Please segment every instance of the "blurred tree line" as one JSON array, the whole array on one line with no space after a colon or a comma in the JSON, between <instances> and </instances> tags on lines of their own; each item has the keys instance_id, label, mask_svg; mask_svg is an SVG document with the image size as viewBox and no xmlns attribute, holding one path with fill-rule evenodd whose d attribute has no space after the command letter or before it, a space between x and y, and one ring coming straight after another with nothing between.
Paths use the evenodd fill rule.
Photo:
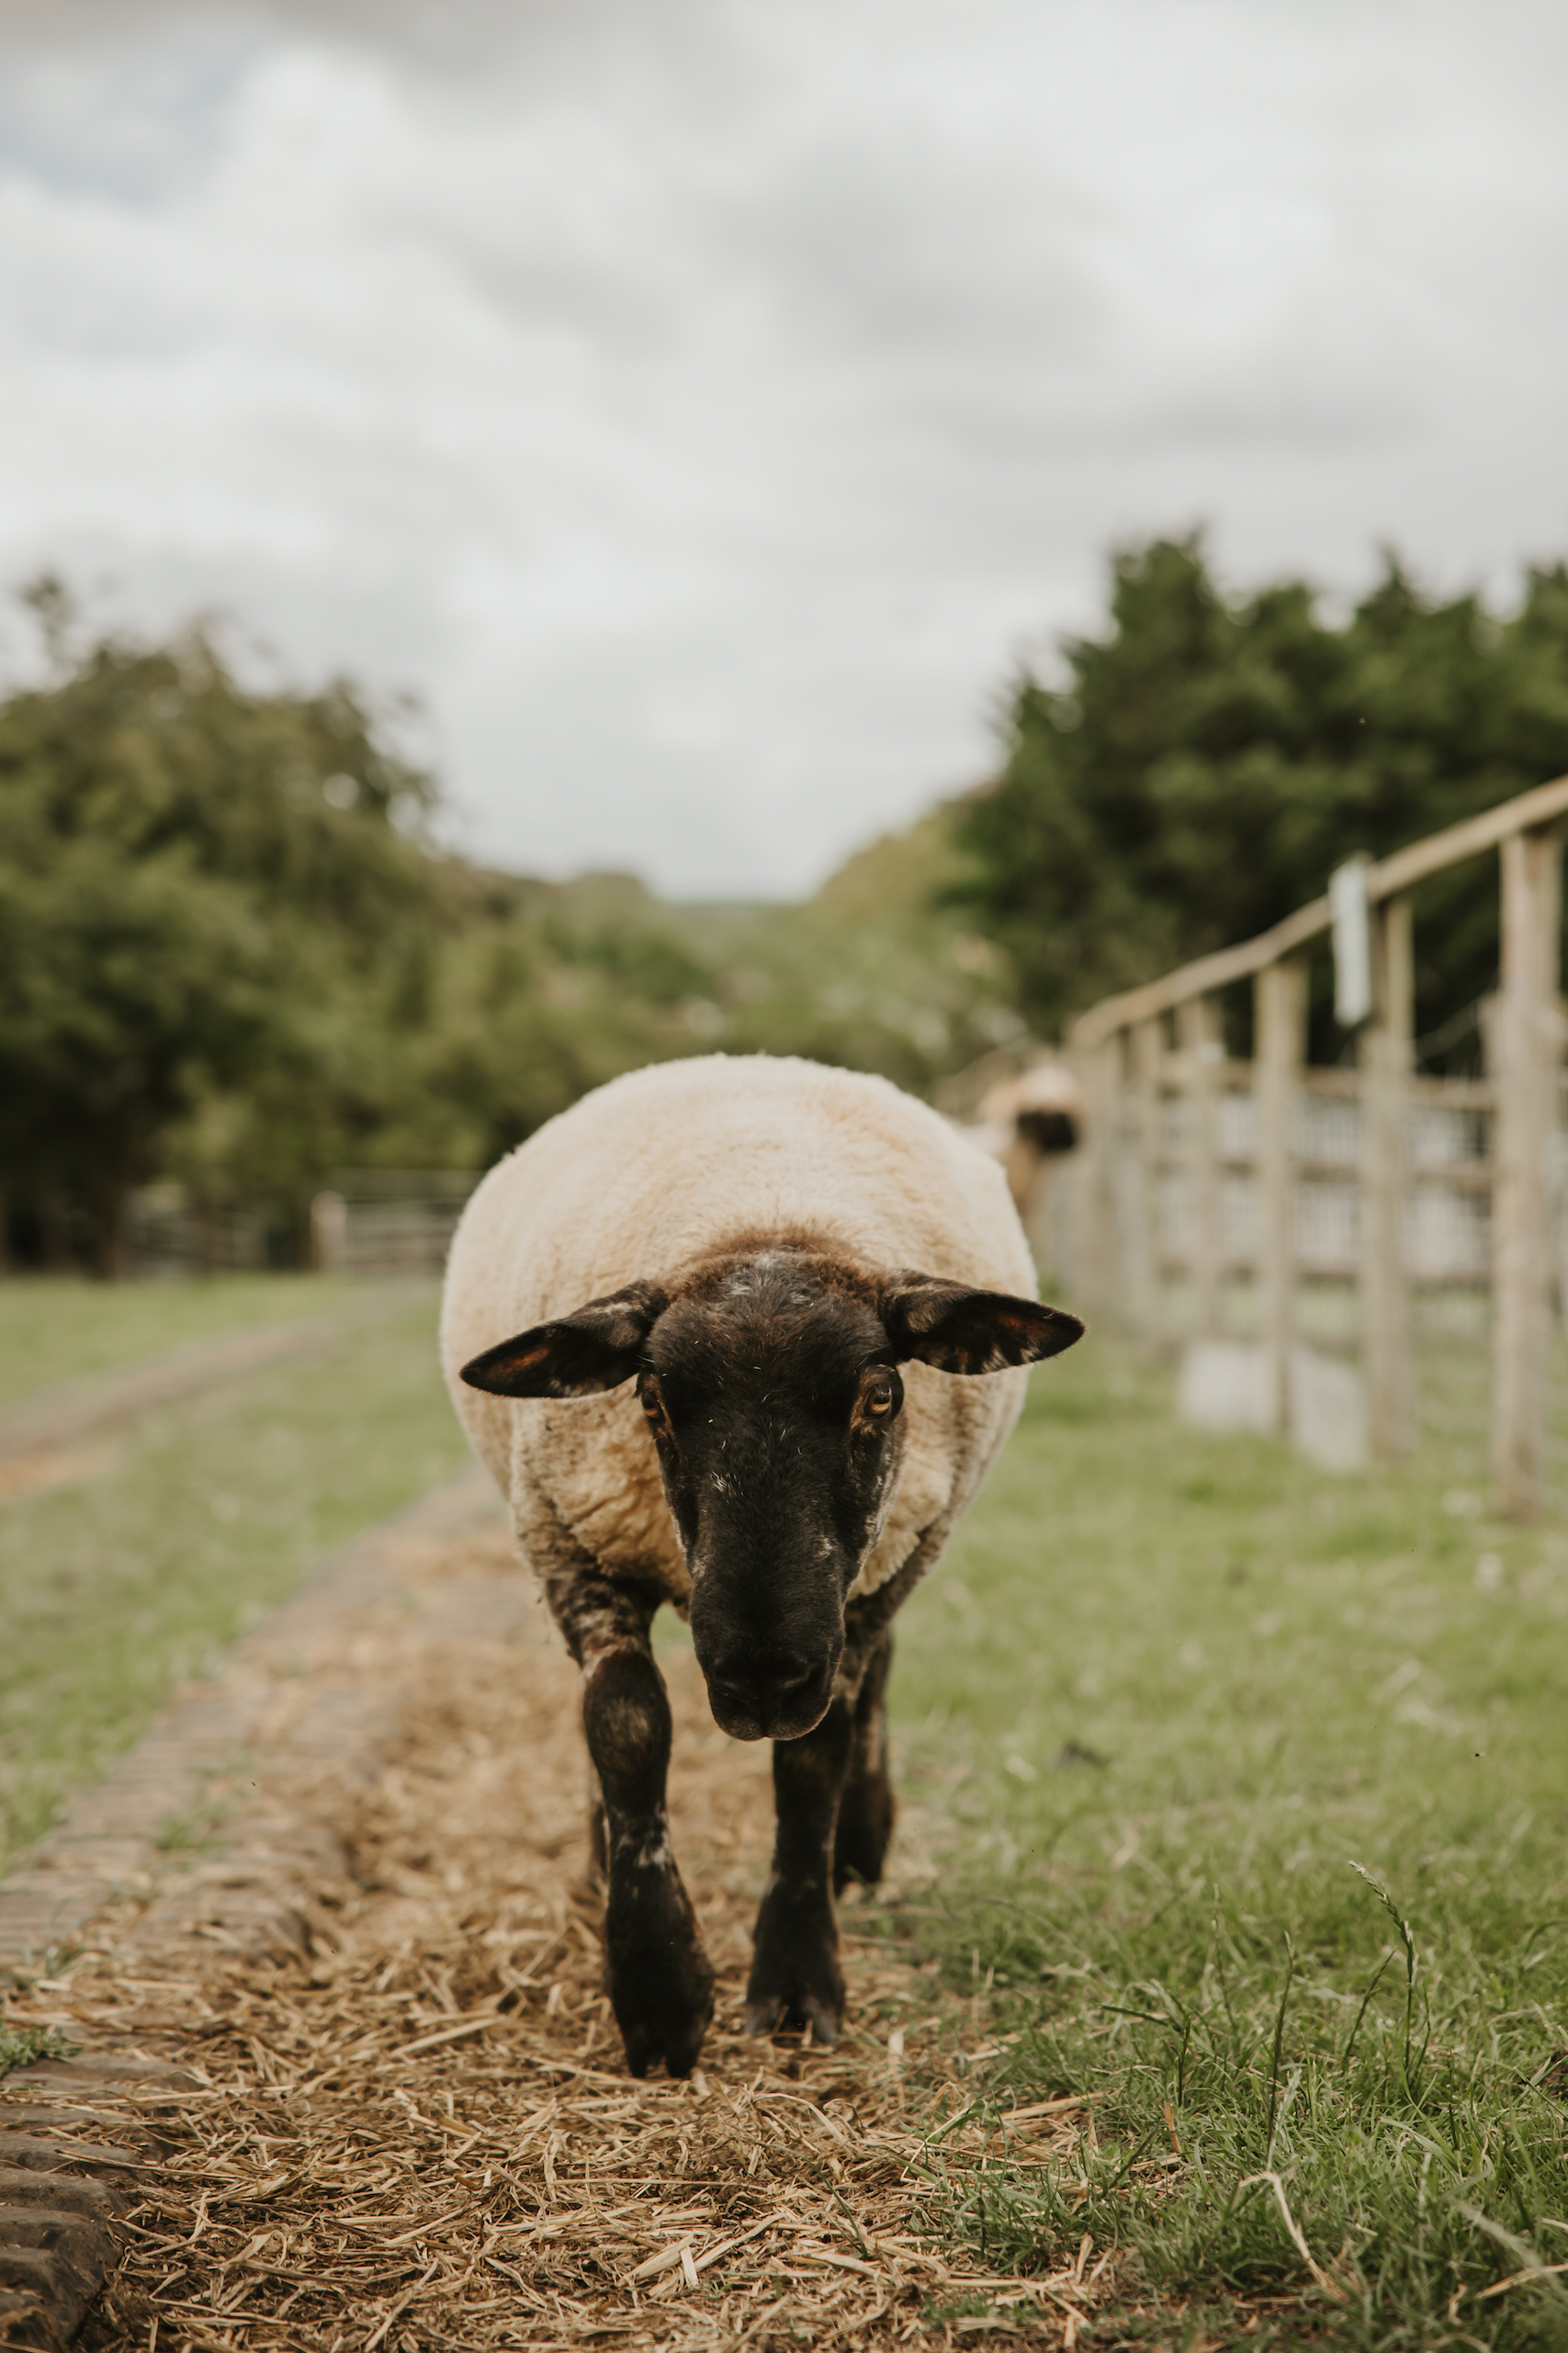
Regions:
<instances>
[{"instance_id":1,"label":"blurred tree line","mask_svg":"<svg viewBox=\"0 0 1568 2353\"><path fill-rule=\"evenodd\" d=\"M1332 619L1301 581L1232 598L1215 585L1200 540L1155 540L1114 559L1105 628L1063 644L1056 684L1025 675L1009 696L996 780L857 855L804 905L670 905L614 872L558 884L480 870L439 847L437 784L397 750L398 722L342 680L313 694L248 687L199 628L161 646L85 631L55 582L28 591L47 650L43 678L0 699L0 1194L8 1254L18 1262L122 1267L130 1197L152 1179L177 1182L194 1205L270 1205L288 1250L313 1193L335 1169L480 1170L592 1086L642 1061L694 1052L774 1050L876 1070L923 1094L991 1049L1050 1035L1098 997L1259 931L1323 890L1332 867L1358 849L1378 855L1568 769L1568 570L1531 571L1516 610L1425 596L1393 561L1353 612ZM1490 873L1462 869L1425 888L1417 910L1417 1024L1473 1055L1466 1012L1496 979L1496 901ZM1342 1044L1318 1001L1314 1048L1332 1056Z\"/></svg>"},{"instance_id":2,"label":"blurred tree line","mask_svg":"<svg viewBox=\"0 0 1568 2353\"><path fill-rule=\"evenodd\" d=\"M1378 856L1568 770L1568 569L1531 570L1517 609L1504 617L1473 594L1444 601L1424 595L1392 559L1370 594L1341 621L1325 617L1313 589L1295 580L1236 599L1221 593L1198 539L1157 539L1121 554L1112 563L1108 628L1062 645L1058 684L1026 675L1010 697L1002 766L994 784L962 805L955 835L968 869L951 895L1009 957L1017 1004L1046 1035L1099 998L1261 931L1324 891L1333 866L1358 851ZM1424 888L1416 908L1417 1029L1467 1034L1466 1010L1496 983L1497 895L1491 869L1461 868ZM1314 1052L1337 1053L1325 967L1315 973Z\"/></svg>"},{"instance_id":3,"label":"blurred tree line","mask_svg":"<svg viewBox=\"0 0 1568 2353\"><path fill-rule=\"evenodd\" d=\"M395 730L345 681L311 694L247 688L200 628L162 646L83 632L59 583L43 580L28 593L47 644L47 675L0 701L0 1193L12 1261L122 1270L131 1193L152 1179L177 1181L196 1205L273 1204L286 1235L302 1233L309 1196L335 1168L480 1170L593 1084L652 1058L714 1049L796 1052L884 1071L918 1091L1021 1026L1000 1001L1001 960L933 902L952 860L940 819L864 854L804 908L665 907L629 877L604 874L563 886L479 870L436 845L436 783L395 750Z\"/></svg>"}]
</instances>

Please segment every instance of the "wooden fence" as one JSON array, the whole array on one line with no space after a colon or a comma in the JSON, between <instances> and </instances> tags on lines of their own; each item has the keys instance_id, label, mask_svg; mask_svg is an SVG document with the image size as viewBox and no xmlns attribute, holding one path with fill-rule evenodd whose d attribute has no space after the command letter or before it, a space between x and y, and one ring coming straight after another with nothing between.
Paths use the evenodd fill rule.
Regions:
<instances>
[{"instance_id":1,"label":"wooden fence","mask_svg":"<svg viewBox=\"0 0 1568 2353\"><path fill-rule=\"evenodd\" d=\"M127 1220L127 1270L137 1279L179 1278L239 1272L256 1272L293 1263L293 1237L287 1207L197 1205L178 1183L164 1182L137 1189L130 1194Z\"/></svg>"},{"instance_id":2,"label":"wooden fence","mask_svg":"<svg viewBox=\"0 0 1568 2353\"><path fill-rule=\"evenodd\" d=\"M336 1171L310 1203L305 1261L326 1273L440 1274L461 1209L479 1179L472 1171L372 1170ZM177 1277L296 1266L302 1262L299 1214L288 1204L219 1206L195 1200L177 1183L146 1186L132 1195L129 1221L130 1270L140 1278Z\"/></svg>"},{"instance_id":3,"label":"wooden fence","mask_svg":"<svg viewBox=\"0 0 1568 2353\"><path fill-rule=\"evenodd\" d=\"M1525 794L1379 862L1351 862L1325 895L1260 936L1097 1004L1073 1025L1068 1049L1086 1097L1085 1143L1064 1173L1071 1284L1087 1307L1151 1338L1219 1341L1245 1331L1255 1352L1261 1423L1285 1433L1299 1426L1305 1340L1358 1352L1370 1448L1383 1458L1407 1453L1416 1438L1413 1306L1418 1295L1446 1290L1490 1298L1492 1467L1504 1510L1533 1519L1549 1490L1547 1433L1552 1297L1559 1285L1555 1188L1563 1164L1562 1076L1565 1026L1560 996L1561 830L1568 818L1568 777ZM1502 870L1499 992L1483 1007L1484 1076L1468 1080L1422 1078L1414 1066L1412 947L1415 893L1433 875L1495 852ZM1334 936L1342 1013L1357 1036L1354 1068L1306 1066L1306 961ZM1219 993L1247 980L1253 989L1253 1059L1228 1058L1219 1018ZM1348 1318L1336 1332L1324 1302L1337 1292Z\"/></svg>"},{"instance_id":4,"label":"wooden fence","mask_svg":"<svg viewBox=\"0 0 1568 2353\"><path fill-rule=\"evenodd\" d=\"M337 1172L310 1203L311 1261L324 1273L440 1274L461 1210L479 1180L474 1172L377 1170Z\"/></svg>"}]
</instances>

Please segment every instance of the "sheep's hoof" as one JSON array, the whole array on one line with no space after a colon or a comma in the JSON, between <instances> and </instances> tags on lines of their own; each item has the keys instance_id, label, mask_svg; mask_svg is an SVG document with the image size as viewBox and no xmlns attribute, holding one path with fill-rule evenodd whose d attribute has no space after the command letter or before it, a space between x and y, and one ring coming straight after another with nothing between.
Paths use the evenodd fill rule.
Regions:
<instances>
[{"instance_id":1,"label":"sheep's hoof","mask_svg":"<svg viewBox=\"0 0 1568 2353\"><path fill-rule=\"evenodd\" d=\"M694 2069L712 2014L713 2004L711 1991L696 2017L682 2019L668 2014L630 2019L617 2012L628 2069L635 2078L645 2078L653 2065L662 2061L671 2078L687 2078Z\"/></svg>"},{"instance_id":2,"label":"sheep's hoof","mask_svg":"<svg viewBox=\"0 0 1568 2353\"><path fill-rule=\"evenodd\" d=\"M838 1938L826 1894L792 1901L775 1885L765 1898L757 1926L755 1953L747 1988L746 2031L750 2035L769 2036L778 2028L810 2028L815 2042L829 2047L836 2043L845 2005L845 1987L838 1959Z\"/></svg>"},{"instance_id":3,"label":"sheep's hoof","mask_svg":"<svg viewBox=\"0 0 1568 2353\"><path fill-rule=\"evenodd\" d=\"M749 2005L745 2016L745 2032L751 2037L769 2038L781 2027L798 2028L809 2024L814 2042L831 2049L838 2042L840 2019L829 2007L804 1995L796 2003L770 2000Z\"/></svg>"},{"instance_id":4,"label":"sheep's hoof","mask_svg":"<svg viewBox=\"0 0 1568 2353\"><path fill-rule=\"evenodd\" d=\"M632 2076L641 2078L660 2060L671 2077L689 2076L695 2065L714 2008L714 1972L700 1941L690 1903L678 1877L672 1872L649 1885L647 1873L627 1899L613 1881L606 1921L605 1944L609 1994Z\"/></svg>"}]
</instances>

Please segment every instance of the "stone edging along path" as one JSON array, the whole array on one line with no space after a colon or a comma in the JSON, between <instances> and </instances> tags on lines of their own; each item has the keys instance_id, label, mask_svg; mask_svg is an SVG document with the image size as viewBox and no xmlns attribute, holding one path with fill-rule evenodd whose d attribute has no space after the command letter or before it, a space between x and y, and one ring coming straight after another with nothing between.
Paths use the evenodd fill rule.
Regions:
<instances>
[{"instance_id":1,"label":"stone edging along path","mask_svg":"<svg viewBox=\"0 0 1568 2353\"><path fill-rule=\"evenodd\" d=\"M63 1953L103 1941L152 1954L193 1936L244 1954L300 1948L308 1940L313 1889L344 1876L348 1858L331 1817L347 1792L367 1785L400 1737L402 1693L394 1670L371 1689L351 1671L356 1646L389 1625L406 1634L409 1651L442 1642L515 1638L538 1613L531 1579L505 1565L422 1586L419 1567L455 1538L501 1516L498 1498L477 1465L343 1550L230 1653L220 1675L178 1699L0 1887L0 1979L31 1985L36 2001ZM187 2072L137 2053L85 2051L13 2072L0 2107L0 2344L55 2347L67 2344L119 2253L109 2225L128 2206L127 2185L158 2160L158 2117L195 2084ZM302 1344L298 1328L269 1337L286 1344L248 1358L245 1368Z\"/></svg>"}]
</instances>

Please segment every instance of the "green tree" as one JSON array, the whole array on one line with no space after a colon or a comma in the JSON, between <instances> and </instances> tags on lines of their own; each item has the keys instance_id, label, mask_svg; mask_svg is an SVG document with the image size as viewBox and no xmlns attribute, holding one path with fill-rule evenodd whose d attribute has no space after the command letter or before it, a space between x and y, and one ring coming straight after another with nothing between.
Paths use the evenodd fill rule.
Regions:
<instances>
[{"instance_id":1,"label":"green tree","mask_svg":"<svg viewBox=\"0 0 1568 2353\"><path fill-rule=\"evenodd\" d=\"M340 1147L340 1131L375 1123L391 1055L387 1035L419 1022L443 916L442 872L415 837L433 802L430 781L389 752L362 700L342 682L315 696L245 691L199 631L163 649L111 638L74 650L70 609L54 582L30 593L49 639L53 675L0 703L0 1143L8 1188L73 1198L85 1218L97 1266L118 1271L129 1189L167 1164L183 1124L199 1140L199 1112L228 1104L197 1173L253 1189L287 1182Z\"/></svg>"},{"instance_id":2,"label":"green tree","mask_svg":"<svg viewBox=\"0 0 1568 2353\"><path fill-rule=\"evenodd\" d=\"M19 844L17 825L0 820L0 1146L12 1182L70 1190L88 1211L100 1270L119 1272L124 1253L124 1203L130 1188L150 1171L158 1137L185 1112L201 1079L236 1078L273 1042L276 1021L265 943L243 895L224 885L196 887L186 857L173 850L129 867L96 841Z\"/></svg>"},{"instance_id":3,"label":"green tree","mask_svg":"<svg viewBox=\"0 0 1568 2353\"><path fill-rule=\"evenodd\" d=\"M387 1130L382 1148L393 1158L417 1159L417 1138L431 1139L423 1164L486 1167L587 1092L628 1069L693 1049L692 1034L682 1019L685 1001L706 983L705 971L660 925L659 903L628 877L592 877L564 887L500 877L474 878L475 917L446 948L434 1014L408 1065L404 1114Z\"/></svg>"},{"instance_id":4,"label":"green tree","mask_svg":"<svg viewBox=\"0 0 1568 2353\"><path fill-rule=\"evenodd\" d=\"M1392 559L1373 590L1343 623L1324 618L1312 588L1295 581L1230 601L1214 585L1199 540L1156 540L1114 559L1106 631L1063 643L1061 684L1024 677L1010 699L1003 764L995 783L964 806L956 828L970 870L957 895L1010 958L1021 1010L1048 1030L1100 996L1260 931L1322 890L1334 865L1359 850L1378 855L1568 769L1568 570L1531 571L1517 612L1499 617L1475 594L1442 602L1425 597ZM1418 1018L1429 1028L1492 986L1497 956L1495 897L1461 872L1424 893L1419 913Z\"/></svg>"}]
</instances>

